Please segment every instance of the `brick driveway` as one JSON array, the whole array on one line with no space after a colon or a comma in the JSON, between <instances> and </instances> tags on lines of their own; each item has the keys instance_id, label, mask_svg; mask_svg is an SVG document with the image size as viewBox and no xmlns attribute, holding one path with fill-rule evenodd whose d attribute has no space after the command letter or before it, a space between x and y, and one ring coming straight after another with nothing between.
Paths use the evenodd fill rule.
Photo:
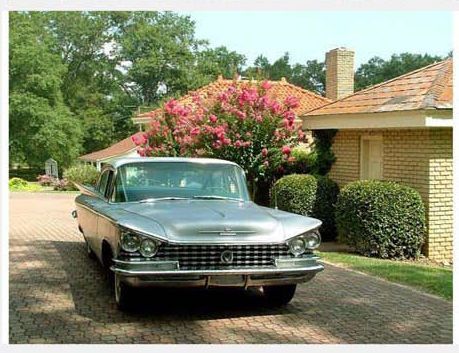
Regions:
<instances>
[{"instance_id":1,"label":"brick driveway","mask_svg":"<svg viewBox=\"0 0 459 353\"><path fill-rule=\"evenodd\" d=\"M109 284L97 263L86 257L82 239L70 214L73 207L74 194L11 193L10 198L10 343L452 343L452 303L368 276L330 266L310 283L301 285L290 305L281 309L269 309L259 304L258 292L181 290L144 291L139 295L137 309L128 314L117 311Z\"/></svg>"}]
</instances>

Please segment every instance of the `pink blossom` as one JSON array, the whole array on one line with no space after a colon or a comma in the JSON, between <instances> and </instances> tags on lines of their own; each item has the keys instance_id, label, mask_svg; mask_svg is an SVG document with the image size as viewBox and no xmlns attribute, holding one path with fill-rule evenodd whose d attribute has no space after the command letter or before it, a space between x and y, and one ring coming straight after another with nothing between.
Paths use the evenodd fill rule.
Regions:
<instances>
[{"instance_id":1,"label":"pink blossom","mask_svg":"<svg viewBox=\"0 0 459 353\"><path fill-rule=\"evenodd\" d=\"M213 130L214 134L219 138L224 137L225 133L225 129L224 126L221 125L216 127Z\"/></svg>"},{"instance_id":2,"label":"pink blossom","mask_svg":"<svg viewBox=\"0 0 459 353\"><path fill-rule=\"evenodd\" d=\"M139 148L138 147L137 152L141 157L145 157L146 155L146 153L145 148Z\"/></svg>"},{"instance_id":3,"label":"pink blossom","mask_svg":"<svg viewBox=\"0 0 459 353\"><path fill-rule=\"evenodd\" d=\"M213 132L214 130L214 128L209 125L204 125L203 127L205 132L208 134Z\"/></svg>"},{"instance_id":4,"label":"pink blossom","mask_svg":"<svg viewBox=\"0 0 459 353\"><path fill-rule=\"evenodd\" d=\"M199 127L195 127L191 129L190 133L192 136L196 136L199 135L200 131L200 128Z\"/></svg>"},{"instance_id":5,"label":"pink blossom","mask_svg":"<svg viewBox=\"0 0 459 353\"><path fill-rule=\"evenodd\" d=\"M213 123L216 123L218 119L217 120L217 116L216 116L213 114L209 116L209 121Z\"/></svg>"},{"instance_id":6,"label":"pink blossom","mask_svg":"<svg viewBox=\"0 0 459 353\"><path fill-rule=\"evenodd\" d=\"M264 161L263 163L265 167L269 167L269 161Z\"/></svg>"},{"instance_id":7,"label":"pink blossom","mask_svg":"<svg viewBox=\"0 0 459 353\"><path fill-rule=\"evenodd\" d=\"M231 143L231 139L228 138L224 138L222 141L223 144L226 145L230 145Z\"/></svg>"},{"instance_id":8,"label":"pink blossom","mask_svg":"<svg viewBox=\"0 0 459 353\"><path fill-rule=\"evenodd\" d=\"M217 98L220 102L224 103L228 102L229 97L228 93L224 92L222 93L220 93L217 97Z\"/></svg>"},{"instance_id":9,"label":"pink blossom","mask_svg":"<svg viewBox=\"0 0 459 353\"><path fill-rule=\"evenodd\" d=\"M236 111L236 115L242 120L244 120L246 117L246 113L242 111Z\"/></svg>"},{"instance_id":10,"label":"pink blossom","mask_svg":"<svg viewBox=\"0 0 459 353\"><path fill-rule=\"evenodd\" d=\"M283 113L283 117L288 120L294 121L295 119L295 115L293 111L289 110L288 110Z\"/></svg>"},{"instance_id":11,"label":"pink blossom","mask_svg":"<svg viewBox=\"0 0 459 353\"><path fill-rule=\"evenodd\" d=\"M256 89L254 88L244 88L241 93L239 97L239 103L240 105L244 105L245 103L252 104L258 99L258 93Z\"/></svg>"},{"instance_id":12,"label":"pink blossom","mask_svg":"<svg viewBox=\"0 0 459 353\"><path fill-rule=\"evenodd\" d=\"M238 148L242 146L242 144L243 144L241 140L236 140L234 144L234 146Z\"/></svg>"},{"instance_id":13,"label":"pink blossom","mask_svg":"<svg viewBox=\"0 0 459 353\"><path fill-rule=\"evenodd\" d=\"M303 140L305 136L305 134L301 129L299 130L298 131L298 138L301 140Z\"/></svg>"},{"instance_id":14,"label":"pink blossom","mask_svg":"<svg viewBox=\"0 0 459 353\"><path fill-rule=\"evenodd\" d=\"M269 107L272 113L274 114L278 114L280 112L281 108L280 104L276 101L272 101L274 102L271 102L270 107Z\"/></svg>"},{"instance_id":15,"label":"pink blossom","mask_svg":"<svg viewBox=\"0 0 459 353\"><path fill-rule=\"evenodd\" d=\"M299 99L297 97L293 96L289 96L285 99L284 104L288 107L294 109L298 107L299 105Z\"/></svg>"},{"instance_id":16,"label":"pink blossom","mask_svg":"<svg viewBox=\"0 0 459 353\"><path fill-rule=\"evenodd\" d=\"M131 137L131 139L136 146L139 146L144 144L148 141L147 136L149 135L143 134L136 134Z\"/></svg>"},{"instance_id":17,"label":"pink blossom","mask_svg":"<svg viewBox=\"0 0 459 353\"><path fill-rule=\"evenodd\" d=\"M260 96L259 103L262 108L266 108L270 106L271 102L270 98L266 95L265 95L261 97Z\"/></svg>"},{"instance_id":18,"label":"pink blossom","mask_svg":"<svg viewBox=\"0 0 459 353\"><path fill-rule=\"evenodd\" d=\"M263 148L261 152L263 158L265 158L268 154L268 150L265 148Z\"/></svg>"},{"instance_id":19,"label":"pink blossom","mask_svg":"<svg viewBox=\"0 0 459 353\"><path fill-rule=\"evenodd\" d=\"M167 113L169 114L173 114L173 111L176 106L179 103L174 99L170 99L165 105L164 107Z\"/></svg>"},{"instance_id":20,"label":"pink blossom","mask_svg":"<svg viewBox=\"0 0 459 353\"><path fill-rule=\"evenodd\" d=\"M291 148L290 147L286 145L287 146L283 146L281 150L282 153L286 155L290 155L291 152Z\"/></svg>"},{"instance_id":21,"label":"pink blossom","mask_svg":"<svg viewBox=\"0 0 459 353\"><path fill-rule=\"evenodd\" d=\"M261 83L261 88L265 90L269 90L272 86L272 85L269 81L265 80Z\"/></svg>"}]
</instances>

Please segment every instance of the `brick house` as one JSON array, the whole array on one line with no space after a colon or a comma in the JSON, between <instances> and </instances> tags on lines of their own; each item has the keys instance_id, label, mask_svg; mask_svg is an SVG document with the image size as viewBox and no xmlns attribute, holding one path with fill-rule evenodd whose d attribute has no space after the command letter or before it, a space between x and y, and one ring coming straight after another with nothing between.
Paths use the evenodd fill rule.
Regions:
<instances>
[{"instance_id":1,"label":"brick house","mask_svg":"<svg viewBox=\"0 0 459 353\"><path fill-rule=\"evenodd\" d=\"M326 61L327 75L327 96L335 101L304 114L302 117L304 129L337 129L332 146L336 159L329 176L341 186L349 182L361 179L373 179L390 180L408 185L419 191L426 206L428 233L424 251L429 258L440 260L452 260L453 223L452 128L453 109L452 96L452 59L445 60L406 74L355 93L353 93L353 52L340 48L327 53Z\"/></svg>"}]
</instances>

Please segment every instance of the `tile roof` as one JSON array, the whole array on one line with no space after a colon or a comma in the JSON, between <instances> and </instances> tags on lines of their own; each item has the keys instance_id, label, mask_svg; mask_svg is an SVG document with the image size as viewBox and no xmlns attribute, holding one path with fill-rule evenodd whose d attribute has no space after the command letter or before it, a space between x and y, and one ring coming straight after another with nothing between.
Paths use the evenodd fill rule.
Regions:
<instances>
[{"instance_id":1,"label":"tile roof","mask_svg":"<svg viewBox=\"0 0 459 353\"><path fill-rule=\"evenodd\" d=\"M453 84L452 79L453 64L452 58L430 65L357 92L351 95L308 112L304 116L365 113L400 111L426 109L452 109Z\"/></svg>"},{"instance_id":2,"label":"tile roof","mask_svg":"<svg viewBox=\"0 0 459 353\"><path fill-rule=\"evenodd\" d=\"M299 107L295 109L295 112L298 116L331 102L331 100L310 91L289 83L283 78L279 81L268 81L272 86L268 94L271 98L275 98L279 100L283 100L289 96L294 96L299 99ZM203 97L209 96L209 94L214 96L219 93L223 92L236 82L240 85L254 85L258 82L254 80L241 80L237 81L224 79L220 77L215 81L214 81L209 84L187 94L176 100L182 104L192 104L192 97L197 94ZM133 120L151 118L162 112L162 108L157 108L157 109L137 115Z\"/></svg>"},{"instance_id":3,"label":"tile roof","mask_svg":"<svg viewBox=\"0 0 459 353\"><path fill-rule=\"evenodd\" d=\"M135 149L137 147L132 140L132 137L137 135L144 134L141 132L137 132L137 133L110 146L104 149L93 152L79 157L79 159L84 161L91 162L95 162L106 159L111 157L115 157L129 152Z\"/></svg>"}]
</instances>

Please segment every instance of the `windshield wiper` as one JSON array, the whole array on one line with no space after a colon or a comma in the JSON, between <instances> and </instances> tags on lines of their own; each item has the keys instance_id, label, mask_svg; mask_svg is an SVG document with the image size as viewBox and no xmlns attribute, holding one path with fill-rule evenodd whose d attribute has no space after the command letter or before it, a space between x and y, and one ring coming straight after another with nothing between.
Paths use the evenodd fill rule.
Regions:
<instances>
[{"instance_id":1,"label":"windshield wiper","mask_svg":"<svg viewBox=\"0 0 459 353\"><path fill-rule=\"evenodd\" d=\"M212 200L212 199L217 200L230 200L239 201L243 201L242 199L238 198L228 197L213 195L198 195L191 198L195 199L199 199Z\"/></svg>"},{"instance_id":2,"label":"windshield wiper","mask_svg":"<svg viewBox=\"0 0 459 353\"><path fill-rule=\"evenodd\" d=\"M145 203L158 201L173 200L187 200L190 198L180 197L163 197L159 198L149 198L138 201L141 203Z\"/></svg>"}]
</instances>

